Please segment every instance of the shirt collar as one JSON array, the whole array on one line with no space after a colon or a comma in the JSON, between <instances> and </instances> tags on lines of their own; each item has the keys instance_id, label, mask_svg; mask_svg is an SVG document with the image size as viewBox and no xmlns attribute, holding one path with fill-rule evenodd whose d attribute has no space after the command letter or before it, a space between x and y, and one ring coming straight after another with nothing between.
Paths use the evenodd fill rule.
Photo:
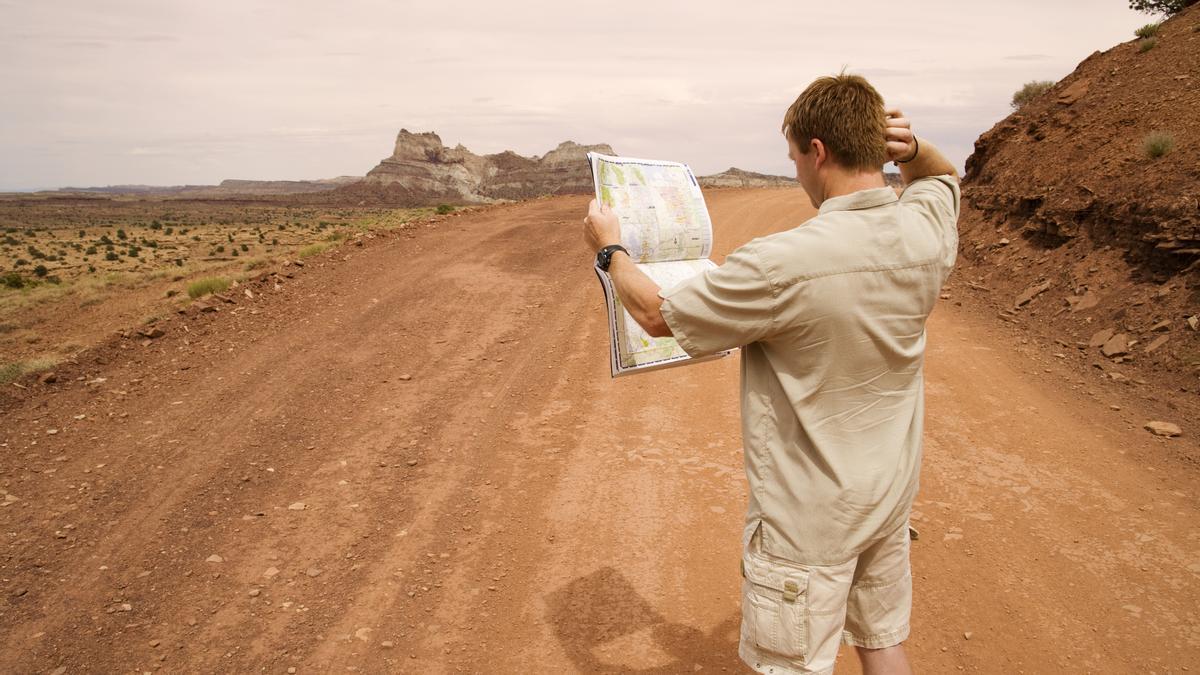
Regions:
<instances>
[{"instance_id":1,"label":"shirt collar","mask_svg":"<svg viewBox=\"0 0 1200 675\"><path fill-rule=\"evenodd\" d=\"M895 202L899 199L892 187L881 187L861 190L848 194L827 199L821 204L818 213L823 214L834 211L867 209Z\"/></svg>"}]
</instances>

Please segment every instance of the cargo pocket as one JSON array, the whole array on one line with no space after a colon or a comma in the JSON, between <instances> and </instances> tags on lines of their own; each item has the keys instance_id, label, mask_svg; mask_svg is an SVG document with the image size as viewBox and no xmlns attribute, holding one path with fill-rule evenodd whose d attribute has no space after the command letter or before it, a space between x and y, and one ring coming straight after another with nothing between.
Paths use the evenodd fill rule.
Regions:
<instances>
[{"instance_id":1,"label":"cargo pocket","mask_svg":"<svg viewBox=\"0 0 1200 675\"><path fill-rule=\"evenodd\" d=\"M801 566L791 564L753 552L745 552L743 556L743 573L745 580L743 591L743 624L747 639L759 650L794 659L806 659L808 645L808 587L809 571Z\"/></svg>"}]
</instances>

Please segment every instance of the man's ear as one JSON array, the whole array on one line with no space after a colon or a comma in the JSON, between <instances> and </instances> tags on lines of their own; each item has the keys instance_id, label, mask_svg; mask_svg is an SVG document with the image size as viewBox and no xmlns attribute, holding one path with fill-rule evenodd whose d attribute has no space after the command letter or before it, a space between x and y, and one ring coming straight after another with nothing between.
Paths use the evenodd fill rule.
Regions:
<instances>
[{"instance_id":1,"label":"man's ear","mask_svg":"<svg viewBox=\"0 0 1200 675\"><path fill-rule=\"evenodd\" d=\"M820 169L824 163L828 160L828 152L822 141L816 137L810 140L810 151L815 152L814 165L814 169Z\"/></svg>"}]
</instances>

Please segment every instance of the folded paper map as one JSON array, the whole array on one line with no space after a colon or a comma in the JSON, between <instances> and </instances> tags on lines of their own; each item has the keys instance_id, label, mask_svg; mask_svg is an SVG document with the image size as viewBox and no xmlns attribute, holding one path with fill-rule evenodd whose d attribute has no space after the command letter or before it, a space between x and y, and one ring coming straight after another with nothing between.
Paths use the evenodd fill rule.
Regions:
<instances>
[{"instance_id":1,"label":"folded paper map","mask_svg":"<svg viewBox=\"0 0 1200 675\"><path fill-rule=\"evenodd\" d=\"M640 269L664 290L716 266L709 258L712 245L712 225L700 187L689 167L682 163L621 157L588 153L597 200L612 209L620 221L621 242ZM718 358L729 354L724 352L698 359L690 358L673 338L655 338L645 332L625 309L617 295L608 273L596 267L606 300L610 329L612 377Z\"/></svg>"}]
</instances>

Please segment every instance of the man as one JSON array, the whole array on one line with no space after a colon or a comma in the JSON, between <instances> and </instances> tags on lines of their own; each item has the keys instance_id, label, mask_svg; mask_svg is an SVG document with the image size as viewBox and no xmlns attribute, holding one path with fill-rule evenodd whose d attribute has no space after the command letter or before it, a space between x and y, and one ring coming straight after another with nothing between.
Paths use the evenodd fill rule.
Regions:
<instances>
[{"instance_id":1,"label":"man","mask_svg":"<svg viewBox=\"0 0 1200 675\"><path fill-rule=\"evenodd\" d=\"M844 74L815 80L795 101L784 116L783 131L798 180L819 214L794 229L753 240L728 255L723 266L663 291L620 252L611 253L609 272L625 308L653 336L673 336L692 357L741 346L741 406L749 505L744 536L741 659L761 673L831 673L841 640L856 647L865 674L912 673L901 643L908 637L911 605L908 518L917 489L921 450L925 322L956 259L959 188L953 165L926 139L915 137L899 110L885 111L880 94L862 77ZM617 217L592 201L585 223L585 239L596 252L621 241ZM899 198L885 183L880 169L888 160L897 162L906 186Z\"/></svg>"}]
</instances>

